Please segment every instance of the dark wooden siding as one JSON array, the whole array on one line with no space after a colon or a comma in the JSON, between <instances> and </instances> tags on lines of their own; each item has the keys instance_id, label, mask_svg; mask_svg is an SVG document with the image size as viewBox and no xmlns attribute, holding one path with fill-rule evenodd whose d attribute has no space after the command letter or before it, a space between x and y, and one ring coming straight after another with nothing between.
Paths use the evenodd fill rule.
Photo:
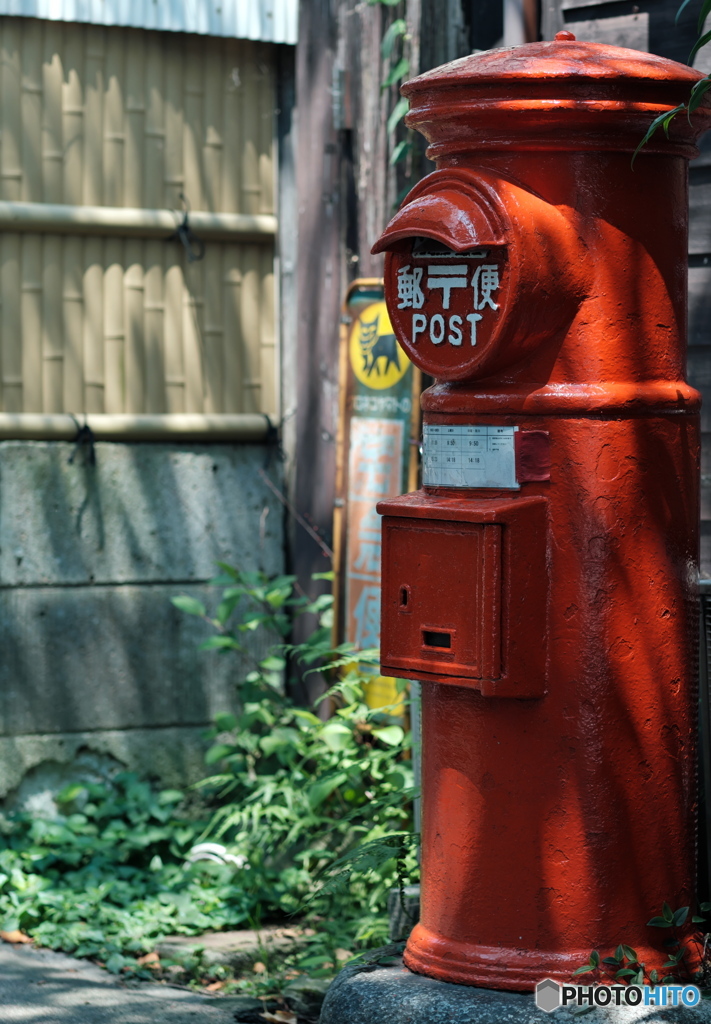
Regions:
<instances>
[{"instance_id":1,"label":"dark wooden siding","mask_svg":"<svg viewBox=\"0 0 711 1024\"><path fill-rule=\"evenodd\" d=\"M701 155L690 166L689 287L688 378L703 396L702 417L701 518L701 572L704 577L711 577L711 133L702 140Z\"/></svg>"}]
</instances>

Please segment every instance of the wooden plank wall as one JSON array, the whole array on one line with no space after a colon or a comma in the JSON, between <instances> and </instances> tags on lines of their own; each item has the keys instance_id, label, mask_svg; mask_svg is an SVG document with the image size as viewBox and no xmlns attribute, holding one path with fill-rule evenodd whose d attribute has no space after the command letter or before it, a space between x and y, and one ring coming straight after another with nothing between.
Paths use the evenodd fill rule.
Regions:
<instances>
[{"instance_id":1,"label":"wooden plank wall","mask_svg":"<svg viewBox=\"0 0 711 1024\"><path fill-rule=\"evenodd\" d=\"M181 209L179 194L184 191L193 210L247 214L274 213L274 140L275 76L272 46L246 41L5 17L0 20L0 199L13 201ZM180 244L151 240L8 232L0 235L0 410L9 412L170 413L277 412L278 396L274 310L274 255L272 243L208 243L204 261L188 264Z\"/></svg>"},{"instance_id":2,"label":"wooden plank wall","mask_svg":"<svg viewBox=\"0 0 711 1024\"><path fill-rule=\"evenodd\" d=\"M541 9L542 38L552 39L557 31L565 28L574 32L578 38L641 49L684 63L696 38L696 25L701 2L691 2L677 18L681 3L676 0L542 0Z\"/></svg>"}]
</instances>

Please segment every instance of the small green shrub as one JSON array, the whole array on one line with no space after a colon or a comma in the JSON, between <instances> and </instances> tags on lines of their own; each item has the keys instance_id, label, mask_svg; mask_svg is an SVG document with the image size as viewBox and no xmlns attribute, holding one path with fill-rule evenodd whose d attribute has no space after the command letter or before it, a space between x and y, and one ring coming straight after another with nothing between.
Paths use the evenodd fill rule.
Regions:
<instances>
[{"instance_id":1,"label":"small green shrub","mask_svg":"<svg viewBox=\"0 0 711 1024\"><path fill-rule=\"evenodd\" d=\"M299 913L305 905L311 914L351 921L353 942L382 941L387 935L385 908L388 891L416 870L411 820L413 785L411 762L407 757L411 738L387 709L370 710L364 700L364 687L379 658L376 650L354 653L350 644L331 647L331 595L322 595L313 602L295 592L295 577L272 578L222 565L223 575L214 581L223 591L214 617L191 599L177 598L174 603L187 612L204 618L214 632L201 646L222 652L245 651L244 636L262 628L282 640L238 684L240 712L217 717L206 761L219 769L201 785L221 803L204 835L228 843L232 852L244 856L257 876L268 880L272 895L259 905L264 916ZM283 691L284 674L295 661L329 677L337 670L344 674L321 699L332 701L334 714L325 722L311 711L295 706ZM305 643L295 646L286 644L295 614L316 614L319 624Z\"/></svg>"},{"instance_id":2,"label":"small green shrub","mask_svg":"<svg viewBox=\"0 0 711 1024\"><path fill-rule=\"evenodd\" d=\"M130 773L122 773L106 784L76 783L59 794L60 815L50 821L21 812L3 819L0 831L0 927L9 931L19 927L42 945L105 961L112 970L124 966L123 955L138 954L151 950L157 938L170 933L195 934L208 929L238 927L248 920L253 907L238 872L216 864L185 865L184 857L206 823L192 821L181 809L183 794L174 790L160 791Z\"/></svg>"},{"instance_id":3,"label":"small green shrub","mask_svg":"<svg viewBox=\"0 0 711 1024\"><path fill-rule=\"evenodd\" d=\"M331 596L323 595L312 602L296 593L294 577L272 579L223 566L214 616L192 598L176 597L173 604L206 620L212 630L202 647L225 656L245 649L244 637L263 630L268 651L237 684L239 711L219 716L208 736L211 741L206 760L214 772L198 786L212 812L197 821L178 790L161 790L127 772L103 784L75 783L59 794L59 814L50 821L23 812L0 819L0 930L21 929L42 945L99 960L113 972L130 971L145 978L156 974L136 961L164 936L295 921L307 927L301 951L287 958L265 957L266 972L236 986L262 992L300 971L316 977L330 975L348 953L383 943L387 935L386 903L389 889L412 879L417 869L411 824L412 770L407 754L411 740L388 709L370 710L364 701L364 688L378 652L359 652L356 664L351 646L330 647ZM334 712L328 720L295 705L284 693L285 672L298 661L323 675L342 674L326 694ZM204 839L219 840L236 856L236 863L186 862L188 851ZM319 625L303 645L287 645L295 614L315 614ZM206 970L197 957L190 971L195 979L212 980L217 969Z\"/></svg>"}]
</instances>

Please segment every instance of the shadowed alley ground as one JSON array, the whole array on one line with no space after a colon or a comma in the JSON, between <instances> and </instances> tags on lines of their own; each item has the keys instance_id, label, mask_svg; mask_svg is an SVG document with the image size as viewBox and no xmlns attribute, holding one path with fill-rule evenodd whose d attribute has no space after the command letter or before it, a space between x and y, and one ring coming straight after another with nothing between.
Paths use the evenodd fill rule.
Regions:
<instances>
[{"instance_id":1,"label":"shadowed alley ground","mask_svg":"<svg viewBox=\"0 0 711 1024\"><path fill-rule=\"evenodd\" d=\"M240 997L210 998L169 986L146 982L127 984L91 963L47 950L11 946L0 943L0 1021L4 1024L128 1024L197 1024L204 1021L213 1024L234 1024L236 1011L250 1001Z\"/></svg>"}]
</instances>

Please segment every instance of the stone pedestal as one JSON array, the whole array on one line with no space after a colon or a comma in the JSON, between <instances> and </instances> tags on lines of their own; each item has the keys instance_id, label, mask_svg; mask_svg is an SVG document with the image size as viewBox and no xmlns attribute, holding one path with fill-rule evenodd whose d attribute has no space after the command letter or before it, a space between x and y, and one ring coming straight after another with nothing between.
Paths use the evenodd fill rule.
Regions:
<instances>
[{"instance_id":1,"label":"stone pedestal","mask_svg":"<svg viewBox=\"0 0 711 1024\"><path fill-rule=\"evenodd\" d=\"M318 1024L544 1024L567 1024L579 1018L572 1009L560 1008L549 1014L536 1008L532 995L512 992L497 991L442 982L410 972L402 963L400 943L369 953L361 962L345 967L328 989ZM711 1021L711 1001L704 1001L693 1009L672 1008L660 1009L639 1007L597 1008L588 1018L596 1024L625 1024L653 1020L657 1024L702 1024Z\"/></svg>"}]
</instances>

